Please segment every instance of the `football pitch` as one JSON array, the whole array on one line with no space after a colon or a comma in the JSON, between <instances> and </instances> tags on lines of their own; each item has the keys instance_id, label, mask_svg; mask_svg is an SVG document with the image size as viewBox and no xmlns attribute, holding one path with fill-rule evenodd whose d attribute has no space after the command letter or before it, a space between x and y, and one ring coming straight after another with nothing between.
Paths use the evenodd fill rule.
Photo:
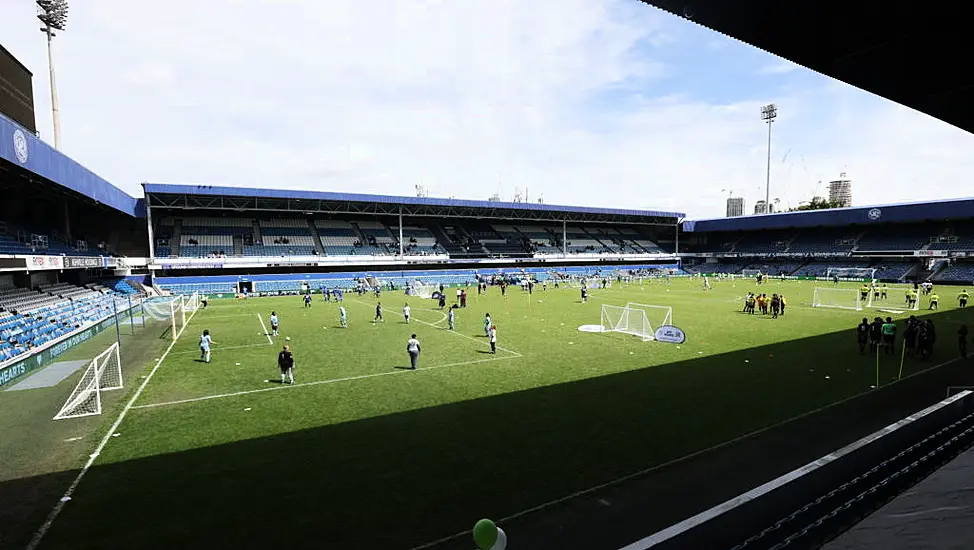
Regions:
<instances>
[{"instance_id":1,"label":"football pitch","mask_svg":"<svg viewBox=\"0 0 974 550\"><path fill-rule=\"evenodd\" d=\"M712 280L713 290L703 291L700 279L673 279L591 290L588 303L581 303L578 289L509 289L505 297L494 287L482 297L470 286L468 308L456 310L456 331L446 329L446 314L434 302L383 291L384 322L372 323L377 298L346 293L349 328L339 327L338 305L316 296L310 309L297 296L213 301L195 314L180 337L155 365L134 374L128 388L145 385L103 416L106 429L124 410L125 416L49 529L39 548L258 548L277 547L410 550L467 531L480 517L507 518L720 445L876 389L877 357L859 354L853 327L863 318L890 313L809 308L814 288L831 283L772 280L758 288L752 280ZM622 306L629 302L673 307L673 323L688 335L683 345L646 341L623 334L581 332L580 325L599 324L601 304ZM931 360L906 360L903 378L954 359L956 324L974 322L974 315L956 308L955 291L942 288L936 352ZM741 313L745 292L784 293L789 305L781 318ZM281 384L275 357L285 342L294 350L295 385ZM878 356L880 387L896 382L900 374L899 346L895 354ZM418 370L407 370L406 340L415 333L423 345ZM207 328L214 339L211 364L199 362L198 337ZM497 327L498 351L491 355L482 320L488 312ZM889 309L903 309L903 290L890 289ZM280 337L267 335L272 310L280 317ZM412 321L405 325L401 311L407 300L412 309ZM929 314L925 298L917 315Z\"/></svg>"}]
</instances>

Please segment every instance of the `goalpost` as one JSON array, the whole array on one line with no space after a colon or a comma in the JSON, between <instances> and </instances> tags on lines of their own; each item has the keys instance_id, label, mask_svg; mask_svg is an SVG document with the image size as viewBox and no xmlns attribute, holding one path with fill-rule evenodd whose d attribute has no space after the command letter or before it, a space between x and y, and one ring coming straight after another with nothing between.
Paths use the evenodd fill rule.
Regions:
<instances>
[{"instance_id":1,"label":"goalpost","mask_svg":"<svg viewBox=\"0 0 974 550\"><path fill-rule=\"evenodd\" d=\"M419 280L415 280L411 286L411 295L425 299L431 299L433 294L437 290L436 286L424 283Z\"/></svg>"},{"instance_id":2,"label":"goalpost","mask_svg":"<svg viewBox=\"0 0 974 550\"><path fill-rule=\"evenodd\" d=\"M145 301L143 305L144 310L148 316L157 321L165 321L169 323L171 327L171 336L174 341L179 331L186 323L186 298L181 295L169 297ZM198 293L196 297L194 304L198 304Z\"/></svg>"},{"instance_id":3,"label":"goalpost","mask_svg":"<svg viewBox=\"0 0 974 550\"><path fill-rule=\"evenodd\" d=\"M92 360L85 369L78 384L58 413L54 416L54 420L82 417L101 414L102 410L101 397L101 392L123 388L123 383L118 342L116 342Z\"/></svg>"},{"instance_id":4,"label":"goalpost","mask_svg":"<svg viewBox=\"0 0 974 550\"><path fill-rule=\"evenodd\" d=\"M671 324L672 320L672 308L665 306L657 306L641 304L631 302L624 306L617 306L602 304L601 309L601 322L602 332L618 332L639 337L644 341L655 340L655 330L661 326ZM650 317L659 322L654 324Z\"/></svg>"},{"instance_id":5,"label":"goalpost","mask_svg":"<svg viewBox=\"0 0 974 550\"><path fill-rule=\"evenodd\" d=\"M762 271L758 269L742 269L740 273L743 277L755 277L759 275L762 275Z\"/></svg>"},{"instance_id":6,"label":"goalpost","mask_svg":"<svg viewBox=\"0 0 974 550\"><path fill-rule=\"evenodd\" d=\"M862 311L863 306L859 290L854 288L840 288L816 287L814 290L812 306L816 307L835 308Z\"/></svg>"},{"instance_id":7,"label":"goalpost","mask_svg":"<svg viewBox=\"0 0 974 550\"><path fill-rule=\"evenodd\" d=\"M876 268L870 268L836 267L827 267L827 277L830 278L836 277L841 279L846 278L865 279L870 281L875 278Z\"/></svg>"}]
</instances>

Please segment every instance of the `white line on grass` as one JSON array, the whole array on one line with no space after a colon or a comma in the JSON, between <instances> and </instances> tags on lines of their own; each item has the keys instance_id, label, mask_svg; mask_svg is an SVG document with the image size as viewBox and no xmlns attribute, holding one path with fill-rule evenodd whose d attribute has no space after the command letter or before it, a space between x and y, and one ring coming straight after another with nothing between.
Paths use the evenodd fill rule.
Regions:
<instances>
[{"instance_id":1,"label":"white line on grass","mask_svg":"<svg viewBox=\"0 0 974 550\"><path fill-rule=\"evenodd\" d=\"M414 370L404 369L339 378L322 380L288 385L282 385L264 388L227 393L172 401L139 405L131 408L139 409L151 408L197 402L280 390L294 388L314 386L367 379L416 372L433 370L477 364L503 360L514 359L520 356L509 355L434 366L428 367L420 367Z\"/></svg>"},{"instance_id":2,"label":"white line on grass","mask_svg":"<svg viewBox=\"0 0 974 550\"><path fill-rule=\"evenodd\" d=\"M127 414L146 387L178 341L198 310L193 311L167 348L157 361L149 373L126 404L112 425L108 430L83 467L46 519L27 546L27 550L35 550L58 516L66 503L74 492L87 472L101 453L107 443L115 433Z\"/></svg>"},{"instance_id":3,"label":"white line on grass","mask_svg":"<svg viewBox=\"0 0 974 550\"><path fill-rule=\"evenodd\" d=\"M515 513L497 520L496 523L501 524L551 507L562 503L624 482L723 448L780 427L797 420L819 413L828 409L864 396L877 391L873 389L846 398L765 427L669 461L625 475L607 482L587 488ZM440 539L411 548L410 550L422 550L470 535L470 531L466 530ZM959 357L942 362L927 369L910 374L888 384L884 388L906 379L938 369L960 360Z\"/></svg>"},{"instance_id":4,"label":"white line on grass","mask_svg":"<svg viewBox=\"0 0 974 550\"><path fill-rule=\"evenodd\" d=\"M436 324L423 321L417 318L413 318L415 321L437 329L442 330L463 338L482 344L484 342L474 337L455 331L451 331L442 327L438 327ZM515 351L499 346L496 349L504 351L510 354L514 357L523 357L523 355ZM366 305L371 306L369 303L355 299L351 300Z\"/></svg>"},{"instance_id":5,"label":"white line on grass","mask_svg":"<svg viewBox=\"0 0 974 550\"><path fill-rule=\"evenodd\" d=\"M220 352L228 350L255 348L265 348L269 346L266 344L260 343L258 344L247 344L231 346L220 346L214 349ZM188 355L199 355L199 350L191 350L176 352L170 354L175 356Z\"/></svg>"},{"instance_id":6,"label":"white line on grass","mask_svg":"<svg viewBox=\"0 0 974 550\"><path fill-rule=\"evenodd\" d=\"M273 346L274 344L273 340L271 339L271 335L268 333L267 328L260 314L256 314L262 327L264 334L268 341L268 345Z\"/></svg>"},{"instance_id":7,"label":"white line on grass","mask_svg":"<svg viewBox=\"0 0 974 550\"><path fill-rule=\"evenodd\" d=\"M238 314L212 315L207 315L205 313L203 318L206 320L215 319L224 319L245 317L249 317L250 313L240 313ZM199 311L204 311L202 310L196 310Z\"/></svg>"}]
</instances>

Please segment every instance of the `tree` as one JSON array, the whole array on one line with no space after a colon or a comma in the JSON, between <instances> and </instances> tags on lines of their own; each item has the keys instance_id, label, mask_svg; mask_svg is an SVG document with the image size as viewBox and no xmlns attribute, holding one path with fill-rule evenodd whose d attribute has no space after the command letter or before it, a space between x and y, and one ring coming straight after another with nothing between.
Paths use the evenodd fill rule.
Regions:
<instances>
[{"instance_id":1,"label":"tree","mask_svg":"<svg viewBox=\"0 0 974 550\"><path fill-rule=\"evenodd\" d=\"M807 203L802 204L795 208L790 209L789 211L801 211L818 210L838 208L842 208L842 203L838 200L832 200L819 197L815 197Z\"/></svg>"}]
</instances>

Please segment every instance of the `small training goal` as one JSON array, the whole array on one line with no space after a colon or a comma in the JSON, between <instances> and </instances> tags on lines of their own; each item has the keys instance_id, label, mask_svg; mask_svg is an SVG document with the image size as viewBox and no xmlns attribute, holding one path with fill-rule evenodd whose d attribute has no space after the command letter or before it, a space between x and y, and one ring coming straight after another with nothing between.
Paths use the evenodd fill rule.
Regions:
<instances>
[{"instance_id":1,"label":"small training goal","mask_svg":"<svg viewBox=\"0 0 974 550\"><path fill-rule=\"evenodd\" d=\"M852 288L839 288L817 287L814 290L812 305L813 307L834 308L861 311L863 308L863 304L859 290Z\"/></svg>"},{"instance_id":2,"label":"small training goal","mask_svg":"<svg viewBox=\"0 0 974 550\"><path fill-rule=\"evenodd\" d=\"M743 277L757 277L758 275L762 275L762 271L758 269L742 269L740 273Z\"/></svg>"},{"instance_id":3,"label":"small training goal","mask_svg":"<svg viewBox=\"0 0 974 550\"><path fill-rule=\"evenodd\" d=\"M410 286L410 295L425 299L428 299L432 298L433 294L437 289L436 285L426 284L419 280L415 280Z\"/></svg>"},{"instance_id":4,"label":"small training goal","mask_svg":"<svg viewBox=\"0 0 974 550\"><path fill-rule=\"evenodd\" d=\"M636 336L645 341L655 340L655 330L661 326L672 324L672 307L666 306L647 305L631 302L624 306L616 306L604 304L601 307L601 332L616 332Z\"/></svg>"},{"instance_id":5,"label":"small training goal","mask_svg":"<svg viewBox=\"0 0 974 550\"><path fill-rule=\"evenodd\" d=\"M111 346L96 357L88 364L83 373L80 380L59 412L54 416L54 420L82 417L101 414L102 410L101 392L123 388L123 383L118 342L114 342Z\"/></svg>"},{"instance_id":6,"label":"small training goal","mask_svg":"<svg viewBox=\"0 0 974 550\"><path fill-rule=\"evenodd\" d=\"M187 323L186 313L189 308L186 306L187 297L183 295L174 296L149 299L143 303L143 310L149 317L157 321L162 321L167 322L170 326L171 337L174 341L182 328ZM198 303L198 294L194 294L195 298L192 307L195 308Z\"/></svg>"}]
</instances>

